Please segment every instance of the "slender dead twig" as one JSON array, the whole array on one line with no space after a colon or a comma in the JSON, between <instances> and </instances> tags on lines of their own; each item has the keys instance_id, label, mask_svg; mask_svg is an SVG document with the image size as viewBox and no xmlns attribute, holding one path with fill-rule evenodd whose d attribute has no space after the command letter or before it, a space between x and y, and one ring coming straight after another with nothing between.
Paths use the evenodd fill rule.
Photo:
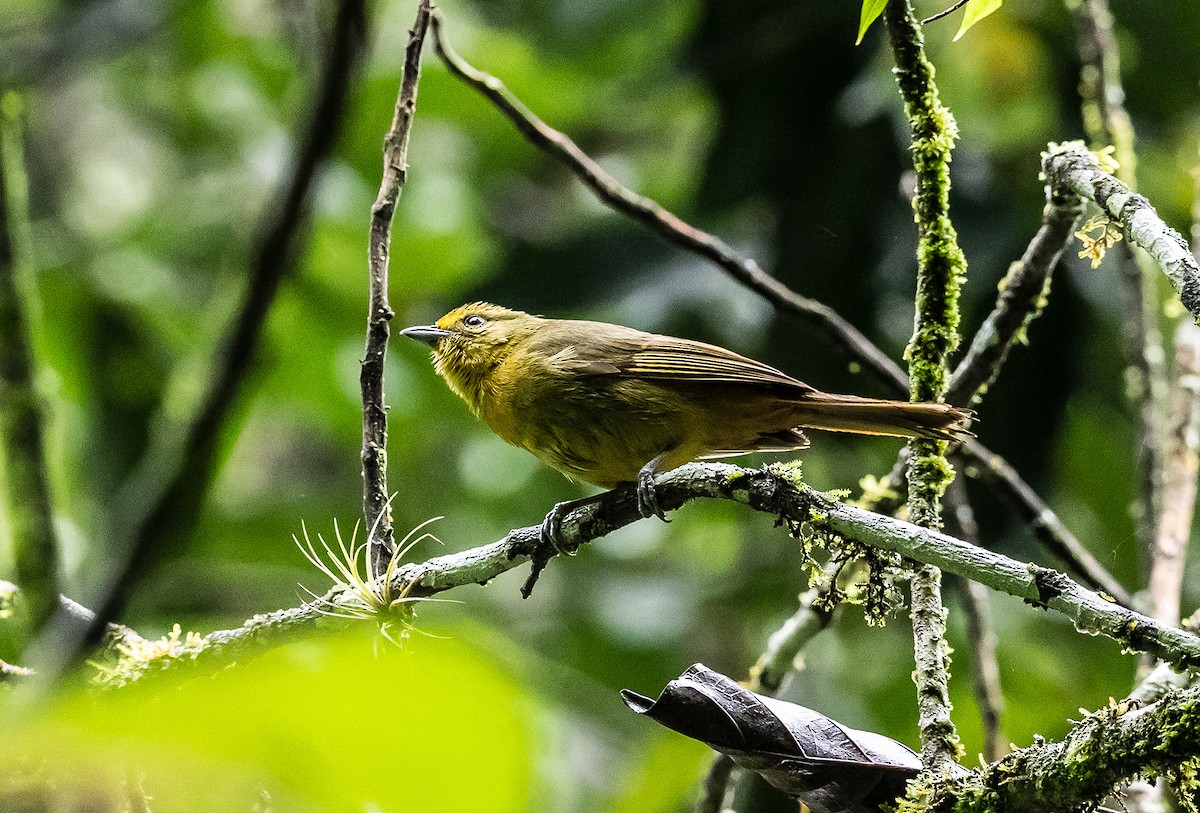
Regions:
<instances>
[{"instance_id":1,"label":"slender dead twig","mask_svg":"<svg viewBox=\"0 0 1200 813\"><path fill-rule=\"evenodd\" d=\"M272 197L266 226L251 263L247 290L227 340L216 355L208 390L176 450L148 455L135 479L136 487L113 510L111 536L124 557L93 605L97 615L86 638L66 647L75 656L100 639L106 623L120 615L138 582L152 566L181 545L194 522L216 470L217 438L253 364L258 340L282 278L294 265L293 246L308 209L308 201L316 175L338 140L349 92L366 48L366 24L363 0L340 0L314 100L284 193Z\"/></svg>"},{"instance_id":2,"label":"slender dead twig","mask_svg":"<svg viewBox=\"0 0 1200 813\"><path fill-rule=\"evenodd\" d=\"M59 591L59 545L54 523L53 501L45 458L44 423L36 379L37 362L32 341L30 316L37 293L18 250L20 224L25 222L27 188L21 148L20 99L14 92L0 93L0 459L4 473L2 498L11 541L15 574L29 606L29 631L32 638L55 613Z\"/></svg>"},{"instance_id":3,"label":"slender dead twig","mask_svg":"<svg viewBox=\"0 0 1200 813\"><path fill-rule=\"evenodd\" d=\"M386 473L387 419L383 382L384 366L393 312L388 304L388 275L391 229L395 207L406 181L408 167L407 154L417 96L422 48L433 10L431 0L421 0L406 49L403 74L390 128L384 140L383 173L379 192L371 211L369 258L369 307L364 358L361 366L360 381L363 407L362 460L364 517L370 534L368 559L372 579L384 572L395 546Z\"/></svg>"},{"instance_id":4,"label":"slender dead twig","mask_svg":"<svg viewBox=\"0 0 1200 813\"><path fill-rule=\"evenodd\" d=\"M943 18L952 14L964 6L970 0L958 0L949 7L922 20L921 25L923 26Z\"/></svg>"}]
</instances>

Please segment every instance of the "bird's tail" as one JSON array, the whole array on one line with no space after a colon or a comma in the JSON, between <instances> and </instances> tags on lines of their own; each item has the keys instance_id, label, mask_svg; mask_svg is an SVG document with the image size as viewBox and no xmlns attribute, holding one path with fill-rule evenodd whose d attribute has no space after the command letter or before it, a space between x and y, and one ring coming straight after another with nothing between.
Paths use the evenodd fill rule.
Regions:
<instances>
[{"instance_id":1,"label":"bird's tail","mask_svg":"<svg viewBox=\"0 0 1200 813\"><path fill-rule=\"evenodd\" d=\"M819 393L810 394L796 402L797 426L831 431L890 436L931 438L945 440L954 440L971 435L967 427L973 416L972 411L940 403L916 403Z\"/></svg>"}]
</instances>

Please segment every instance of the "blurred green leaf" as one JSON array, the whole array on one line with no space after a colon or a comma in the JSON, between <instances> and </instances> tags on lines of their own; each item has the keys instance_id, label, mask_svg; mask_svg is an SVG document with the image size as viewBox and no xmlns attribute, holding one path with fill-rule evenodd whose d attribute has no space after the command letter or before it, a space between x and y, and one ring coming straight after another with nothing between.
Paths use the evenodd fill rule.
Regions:
<instances>
[{"instance_id":1,"label":"blurred green leaf","mask_svg":"<svg viewBox=\"0 0 1200 813\"><path fill-rule=\"evenodd\" d=\"M875 20L880 16L887 4L887 0L862 0L861 12L858 32L856 41L856 45L861 43L867 31Z\"/></svg>"},{"instance_id":2,"label":"blurred green leaf","mask_svg":"<svg viewBox=\"0 0 1200 813\"><path fill-rule=\"evenodd\" d=\"M997 10L1002 6L1003 0L970 0L965 7L963 18L959 29L953 40L958 41L971 27Z\"/></svg>"},{"instance_id":3,"label":"blurred green leaf","mask_svg":"<svg viewBox=\"0 0 1200 813\"><path fill-rule=\"evenodd\" d=\"M41 783L54 800L121 799L131 775L154 800L155 813L249 810L265 790L277 810L501 812L528 810L532 777L531 702L515 679L498 668L462 639L413 636L403 651L380 640L372 624L362 624L338 636L289 645L215 675L194 679L176 688L129 688L94 698L83 694L8 731L0 744L0 801L13 798L22 783L30 794Z\"/></svg>"}]
</instances>

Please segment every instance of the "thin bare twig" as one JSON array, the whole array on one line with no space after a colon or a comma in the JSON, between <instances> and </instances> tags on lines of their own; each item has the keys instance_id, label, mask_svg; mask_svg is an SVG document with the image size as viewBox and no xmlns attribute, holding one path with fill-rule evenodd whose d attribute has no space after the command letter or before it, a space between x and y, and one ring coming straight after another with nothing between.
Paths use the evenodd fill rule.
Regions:
<instances>
[{"instance_id":1,"label":"thin bare twig","mask_svg":"<svg viewBox=\"0 0 1200 813\"><path fill-rule=\"evenodd\" d=\"M319 169L333 149L341 130L348 94L365 50L366 26L363 0L340 0L315 97L284 193L272 197L265 228L250 267L248 287L228 338L215 357L210 386L176 450L149 455L135 478L138 486L112 510L112 538L124 557L94 605L97 615L86 639L67 647L77 657L82 650L99 640L106 623L120 615L139 580L158 562L184 542L187 530L193 526L216 469L217 440L255 358L255 349L281 279L294 265L294 243L308 210L309 195Z\"/></svg>"},{"instance_id":2,"label":"thin bare twig","mask_svg":"<svg viewBox=\"0 0 1200 813\"><path fill-rule=\"evenodd\" d=\"M943 18L952 14L964 6L970 0L958 0L953 5L931 16L921 20L921 25L923 26Z\"/></svg>"},{"instance_id":3,"label":"thin bare twig","mask_svg":"<svg viewBox=\"0 0 1200 813\"><path fill-rule=\"evenodd\" d=\"M27 599L30 637L35 636L55 612L59 590L59 550L48 471L46 467L42 405L36 382L37 363L31 333L30 315L36 294L18 250L20 225L25 222L27 187L21 147L20 98L13 92L0 94L0 459L4 473L2 499L8 521L15 575Z\"/></svg>"},{"instance_id":4,"label":"thin bare twig","mask_svg":"<svg viewBox=\"0 0 1200 813\"><path fill-rule=\"evenodd\" d=\"M394 540L386 473L387 419L383 383L384 365L393 312L388 304L388 274L391 228L395 207L406 180L408 167L407 153L417 96L422 48L433 10L431 0L421 0L406 49L403 73L391 125L384 142L383 173L379 192L371 211L369 259L369 306L365 350L360 376L363 407L362 456L364 515L369 533L369 560L371 579L383 573L394 549Z\"/></svg>"}]
</instances>

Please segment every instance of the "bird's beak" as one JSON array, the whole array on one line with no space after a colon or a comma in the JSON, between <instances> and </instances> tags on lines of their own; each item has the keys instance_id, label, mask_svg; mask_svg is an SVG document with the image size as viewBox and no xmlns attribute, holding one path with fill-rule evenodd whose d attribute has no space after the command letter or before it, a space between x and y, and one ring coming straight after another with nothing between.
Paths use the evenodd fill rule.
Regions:
<instances>
[{"instance_id":1,"label":"bird's beak","mask_svg":"<svg viewBox=\"0 0 1200 813\"><path fill-rule=\"evenodd\" d=\"M400 331L400 335L422 342L435 347L440 340L451 335L449 331L431 325L429 326L415 326L406 328Z\"/></svg>"}]
</instances>

